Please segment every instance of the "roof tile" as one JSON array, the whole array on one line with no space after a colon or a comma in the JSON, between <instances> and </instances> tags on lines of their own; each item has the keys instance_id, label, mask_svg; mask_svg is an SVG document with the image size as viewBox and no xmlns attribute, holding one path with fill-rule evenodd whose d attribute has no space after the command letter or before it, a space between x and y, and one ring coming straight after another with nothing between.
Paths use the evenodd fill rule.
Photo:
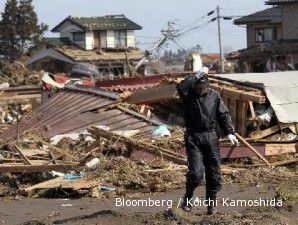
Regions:
<instances>
[{"instance_id":1,"label":"roof tile","mask_svg":"<svg viewBox=\"0 0 298 225\"><path fill-rule=\"evenodd\" d=\"M294 2L298 3L298 0L270 0L266 1L266 4L269 5L275 5L289 3L296 3Z\"/></svg>"},{"instance_id":2,"label":"roof tile","mask_svg":"<svg viewBox=\"0 0 298 225\"><path fill-rule=\"evenodd\" d=\"M278 6L279 7L274 7L248 15L235 20L234 23L237 25L252 23L260 23L260 22L264 23L269 23L274 24L283 22L282 21L282 8Z\"/></svg>"}]
</instances>

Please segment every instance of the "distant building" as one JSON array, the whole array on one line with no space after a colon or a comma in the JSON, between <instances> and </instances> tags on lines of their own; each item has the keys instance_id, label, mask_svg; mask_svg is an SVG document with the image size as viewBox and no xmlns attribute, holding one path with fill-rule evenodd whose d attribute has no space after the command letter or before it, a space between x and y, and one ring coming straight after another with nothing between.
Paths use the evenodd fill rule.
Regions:
<instances>
[{"instance_id":1,"label":"distant building","mask_svg":"<svg viewBox=\"0 0 298 225\"><path fill-rule=\"evenodd\" d=\"M239 61L240 72L268 72L282 70L291 70L298 69L298 0L269 0L265 3L268 5L273 5L273 7L240 18L233 21L237 25L246 25L247 33L247 48L239 51L237 57Z\"/></svg>"},{"instance_id":2,"label":"distant building","mask_svg":"<svg viewBox=\"0 0 298 225\"><path fill-rule=\"evenodd\" d=\"M135 47L135 30L140 30L143 28L123 15L109 15L101 17L68 17L51 30L53 33L60 33L60 38L47 38L44 44L44 48L28 60L28 65L36 69L43 69L50 72L69 72L74 64L82 62L89 62L97 65L100 72L104 74L113 74L118 75L127 73L127 61L132 64L139 60L144 56L143 52Z\"/></svg>"},{"instance_id":3,"label":"distant building","mask_svg":"<svg viewBox=\"0 0 298 225\"><path fill-rule=\"evenodd\" d=\"M196 52L192 52L185 58L184 71L198 71L201 66L205 66L209 68L209 73L218 73L219 69L220 54L214 53L201 54Z\"/></svg>"}]
</instances>

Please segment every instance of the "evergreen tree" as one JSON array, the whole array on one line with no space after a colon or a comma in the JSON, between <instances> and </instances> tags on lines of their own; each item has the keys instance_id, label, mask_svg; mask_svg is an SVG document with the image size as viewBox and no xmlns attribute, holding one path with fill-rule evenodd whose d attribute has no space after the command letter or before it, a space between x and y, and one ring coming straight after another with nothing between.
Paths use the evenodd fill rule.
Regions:
<instances>
[{"instance_id":1,"label":"evergreen tree","mask_svg":"<svg viewBox=\"0 0 298 225\"><path fill-rule=\"evenodd\" d=\"M39 25L38 24L38 20L37 15L34 10L34 8L32 5L32 0L21 0L18 9L18 33L20 40L20 49L23 53L29 48L34 45L38 44L41 39L43 34L48 28L48 26L43 24Z\"/></svg>"},{"instance_id":2,"label":"evergreen tree","mask_svg":"<svg viewBox=\"0 0 298 225\"><path fill-rule=\"evenodd\" d=\"M18 13L17 0L7 0L4 11L2 14L2 19L0 22L0 55L6 56L11 59L12 58L14 59L20 55L19 48L18 43L19 45L19 40L17 27L18 27L17 17Z\"/></svg>"},{"instance_id":3,"label":"evergreen tree","mask_svg":"<svg viewBox=\"0 0 298 225\"><path fill-rule=\"evenodd\" d=\"M0 55L7 57L10 61L14 61L27 51L31 47L39 43L42 37L43 33L47 30L48 26L43 24L38 25L38 19L36 14L32 5L32 0L20 0L19 5L17 0L7 0L4 12L2 14L2 19L0 22Z\"/></svg>"}]
</instances>

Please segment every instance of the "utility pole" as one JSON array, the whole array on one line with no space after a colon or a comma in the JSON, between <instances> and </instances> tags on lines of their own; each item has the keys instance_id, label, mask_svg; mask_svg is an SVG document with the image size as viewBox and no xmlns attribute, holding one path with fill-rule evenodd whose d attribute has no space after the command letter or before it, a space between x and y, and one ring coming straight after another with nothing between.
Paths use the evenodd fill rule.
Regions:
<instances>
[{"instance_id":1,"label":"utility pole","mask_svg":"<svg viewBox=\"0 0 298 225\"><path fill-rule=\"evenodd\" d=\"M221 72L223 73L225 72L224 65L224 56L222 47L221 34L221 29L220 20L221 18L220 13L220 9L218 5L217 8L217 14L218 30L218 34L219 44L220 60Z\"/></svg>"},{"instance_id":2,"label":"utility pole","mask_svg":"<svg viewBox=\"0 0 298 225\"><path fill-rule=\"evenodd\" d=\"M177 36L177 31L174 27L174 22L169 21L168 24L167 28L166 30L162 30L161 32L163 36L160 38L158 42L156 42L152 48L148 50L146 50L145 55L137 64L133 69L132 74L136 74L138 69L144 64L146 60L150 58L150 57L156 49L160 48L167 40L172 39Z\"/></svg>"}]
</instances>

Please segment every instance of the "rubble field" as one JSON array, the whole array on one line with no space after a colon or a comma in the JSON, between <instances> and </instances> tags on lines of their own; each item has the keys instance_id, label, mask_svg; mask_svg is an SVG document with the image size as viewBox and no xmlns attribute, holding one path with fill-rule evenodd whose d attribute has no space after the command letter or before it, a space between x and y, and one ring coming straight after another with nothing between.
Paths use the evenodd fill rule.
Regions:
<instances>
[{"instance_id":1,"label":"rubble field","mask_svg":"<svg viewBox=\"0 0 298 225\"><path fill-rule=\"evenodd\" d=\"M228 81L211 78L212 87L221 92L231 111L233 120L236 124L237 136L242 144L233 148L224 136L220 140L220 153L222 160L222 170L223 189L220 193L219 198L249 199L266 198L282 201L283 206L265 207L219 207L219 213L212 216L206 216L204 207L194 209L192 213L187 214L177 207L184 191L187 168L187 161L184 149L184 125L180 102L176 95L175 86L185 74L181 74L177 77L155 77L152 86L135 91L126 92L117 79L122 93L115 92L108 80L103 87L79 85L73 83L57 85L54 80L46 80L58 88L50 89L45 85L43 92L36 86L5 88L2 94L2 119L0 137L0 205L0 221L4 224L123 224L124 219L127 224L297 224L298 180L297 155L297 127L295 122L289 124L281 122L270 105L263 90ZM116 207L115 202L118 197L130 200L153 198L157 200L172 200L174 207ZM204 199L204 182L195 194ZM139 78L138 82L143 83L143 78Z\"/></svg>"}]
</instances>

